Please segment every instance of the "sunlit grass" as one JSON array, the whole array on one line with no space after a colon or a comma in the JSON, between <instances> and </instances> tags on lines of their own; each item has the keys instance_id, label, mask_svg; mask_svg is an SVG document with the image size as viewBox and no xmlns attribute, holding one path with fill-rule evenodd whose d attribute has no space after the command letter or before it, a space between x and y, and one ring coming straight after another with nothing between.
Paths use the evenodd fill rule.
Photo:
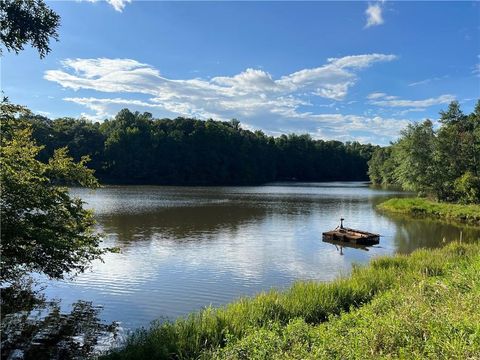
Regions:
<instances>
[{"instance_id":1,"label":"sunlit grass","mask_svg":"<svg viewBox=\"0 0 480 360\"><path fill-rule=\"evenodd\" d=\"M378 294L367 304L357 309L332 317L328 321L318 325L309 324L302 318L292 319L287 326L275 325L255 329L242 339L232 341L223 348L203 354L204 358L221 359L420 359L480 359L480 264L480 247L476 245L464 245L453 244L441 251L418 251L405 263L402 258L384 259L372 264L373 268L381 267L408 273L397 286Z\"/></svg>"},{"instance_id":2,"label":"sunlit grass","mask_svg":"<svg viewBox=\"0 0 480 360\"><path fill-rule=\"evenodd\" d=\"M428 216L445 219L475 223L480 224L480 205L473 204L467 205L447 203L437 202L422 198L393 198L377 206L377 209L392 212L413 215Z\"/></svg>"},{"instance_id":3,"label":"sunlit grass","mask_svg":"<svg viewBox=\"0 0 480 360\"><path fill-rule=\"evenodd\" d=\"M155 324L149 329L135 332L122 349L109 355L110 359L227 358L233 359L296 358L376 358L380 357L447 358L468 358L480 354L480 284L480 244L453 244L439 250L419 250L408 256L383 257L375 259L366 267L355 267L351 276L329 283L299 282L286 291L269 291L252 298L244 298L221 308L209 308L171 323Z\"/></svg>"}]
</instances>

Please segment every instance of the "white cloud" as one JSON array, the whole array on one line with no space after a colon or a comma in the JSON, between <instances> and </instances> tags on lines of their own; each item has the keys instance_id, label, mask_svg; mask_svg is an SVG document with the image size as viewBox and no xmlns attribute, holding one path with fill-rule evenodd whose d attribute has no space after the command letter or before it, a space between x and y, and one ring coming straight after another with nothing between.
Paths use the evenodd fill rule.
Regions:
<instances>
[{"instance_id":1,"label":"white cloud","mask_svg":"<svg viewBox=\"0 0 480 360\"><path fill-rule=\"evenodd\" d=\"M385 96L386 96L386 94L381 92L376 92L369 94L367 97L367 99L376 99L381 98Z\"/></svg>"},{"instance_id":2,"label":"white cloud","mask_svg":"<svg viewBox=\"0 0 480 360\"><path fill-rule=\"evenodd\" d=\"M46 111L38 110L34 110L34 113L37 114L47 117L51 116L52 114L50 112Z\"/></svg>"},{"instance_id":3,"label":"white cloud","mask_svg":"<svg viewBox=\"0 0 480 360\"><path fill-rule=\"evenodd\" d=\"M339 101L345 98L349 90L358 80L357 72L377 62L391 61L395 59L395 55L373 54L328 59L326 64L319 67L301 70L275 79L266 71L255 69L248 69L233 76L218 76L208 80L196 78L190 79L170 79L161 75L159 71L152 66L130 59L67 59L63 61L61 69L45 71L44 78L57 83L63 87L75 90L85 89L109 93L136 93L150 96L148 101L151 105L185 116L214 116L218 118L228 118L232 116L247 116L296 112L300 106L310 106L309 97L319 97Z\"/></svg>"},{"instance_id":4,"label":"white cloud","mask_svg":"<svg viewBox=\"0 0 480 360\"><path fill-rule=\"evenodd\" d=\"M426 111L426 108L409 108L404 110L403 110L393 113L393 115L398 116L404 116L409 113L414 112L422 112Z\"/></svg>"},{"instance_id":5,"label":"white cloud","mask_svg":"<svg viewBox=\"0 0 480 360\"><path fill-rule=\"evenodd\" d=\"M121 12L122 12L125 7L127 3L131 3L133 1L131 0L104 0L113 7L116 11ZM100 1L103 1L101 0L76 0L79 1L87 1L93 3Z\"/></svg>"},{"instance_id":6,"label":"white cloud","mask_svg":"<svg viewBox=\"0 0 480 360\"><path fill-rule=\"evenodd\" d=\"M414 82L408 84L408 86L413 86L424 85L430 83L434 81L438 81L443 79L448 78L448 75L446 75L439 77L435 77L429 78L422 80Z\"/></svg>"},{"instance_id":7,"label":"white cloud","mask_svg":"<svg viewBox=\"0 0 480 360\"><path fill-rule=\"evenodd\" d=\"M382 100L377 100L371 101L371 104L384 107L404 107L415 108L419 109L441 104L447 104L456 99L455 96L446 94L447 95L442 95L435 98L429 98L421 100L407 100L399 99L396 97L387 96L380 99Z\"/></svg>"},{"instance_id":8,"label":"white cloud","mask_svg":"<svg viewBox=\"0 0 480 360\"><path fill-rule=\"evenodd\" d=\"M377 61L390 61L396 59L396 55L374 54L370 54L368 55L359 55L347 56L340 58L329 58L328 62L332 63L332 64L342 68L364 68L370 66L372 62Z\"/></svg>"},{"instance_id":9,"label":"white cloud","mask_svg":"<svg viewBox=\"0 0 480 360\"><path fill-rule=\"evenodd\" d=\"M478 54L477 57L477 62L473 67L472 73L477 76L480 77L480 54Z\"/></svg>"},{"instance_id":10,"label":"white cloud","mask_svg":"<svg viewBox=\"0 0 480 360\"><path fill-rule=\"evenodd\" d=\"M168 117L185 116L203 119L211 118L226 120L234 117L246 122L252 128L262 129L271 134L279 131L286 132L297 132L306 131L316 135L321 127L330 138L343 139L351 137L364 138L369 134L376 134L370 140L377 142L377 132L382 132L384 137L391 136L402 127L402 123L393 119L383 120L386 126L380 126L378 118L373 124L374 114L370 117L356 117L352 115L330 114L322 114L320 110L328 106L333 108L348 95L349 91L359 80L359 72L375 63L395 60L395 55L375 54L367 54L328 59L325 64L315 68L304 69L275 78L265 70L251 69L229 76L217 76L210 79L193 78L187 79L171 79L162 74L153 66L130 59L65 59L60 69L45 71L44 78L57 83L64 88L82 92L81 96L67 95L64 100L84 107L92 113L81 114L94 120L102 120L112 116L122 108L129 107L137 110L154 111L156 115ZM96 96L95 92L115 94L105 98ZM334 100L327 103L323 104L321 99Z\"/></svg>"},{"instance_id":11,"label":"white cloud","mask_svg":"<svg viewBox=\"0 0 480 360\"><path fill-rule=\"evenodd\" d=\"M423 85L431 82L432 81L434 80L432 79L428 78L430 79L425 79L420 81L409 83L408 86L414 86Z\"/></svg>"},{"instance_id":12,"label":"white cloud","mask_svg":"<svg viewBox=\"0 0 480 360\"><path fill-rule=\"evenodd\" d=\"M327 138L345 141L350 140L357 140L362 137L367 141L378 143L387 143L392 139L397 137L400 131L408 125L410 121L406 119L400 119L389 117L356 115L350 114L340 114L336 113L328 114L318 114L304 113L296 115L298 119L303 119L316 125L315 133L319 133L321 138ZM311 132L313 128L306 126L304 132Z\"/></svg>"},{"instance_id":13,"label":"white cloud","mask_svg":"<svg viewBox=\"0 0 480 360\"><path fill-rule=\"evenodd\" d=\"M378 2L374 4L369 4L365 12L365 13L367 17L367 22L365 26L366 28L383 24L384 22L383 16L382 14L383 8L382 3L383 5L383 0L382 2Z\"/></svg>"},{"instance_id":14,"label":"white cloud","mask_svg":"<svg viewBox=\"0 0 480 360\"><path fill-rule=\"evenodd\" d=\"M125 107L132 106L138 108L159 108L162 106L138 100L115 98L97 98L91 97L87 98L71 97L67 97L62 99L65 101L72 102L84 106L89 109L95 111L95 115L88 114L86 113L82 113L82 116L92 120L100 121L111 116L109 109L111 105L117 105L121 107Z\"/></svg>"},{"instance_id":15,"label":"white cloud","mask_svg":"<svg viewBox=\"0 0 480 360\"><path fill-rule=\"evenodd\" d=\"M476 63L473 69L472 73L479 77L480 77L480 63ZM479 60L480 59L480 55L478 55Z\"/></svg>"},{"instance_id":16,"label":"white cloud","mask_svg":"<svg viewBox=\"0 0 480 360\"><path fill-rule=\"evenodd\" d=\"M106 0L109 4L113 6L116 11L122 12L127 3L131 3L131 0Z\"/></svg>"}]
</instances>

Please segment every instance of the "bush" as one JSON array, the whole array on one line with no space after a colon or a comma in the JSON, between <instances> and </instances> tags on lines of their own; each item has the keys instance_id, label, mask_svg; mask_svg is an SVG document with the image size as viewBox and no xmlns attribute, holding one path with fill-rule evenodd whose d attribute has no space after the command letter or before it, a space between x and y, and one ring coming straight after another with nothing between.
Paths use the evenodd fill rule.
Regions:
<instances>
[{"instance_id":1,"label":"bush","mask_svg":"<svg viewBox=\"0 0 480 360\"><path fill-rule=\"evenodd\" d=\"M465 204L472 203L480 203L480 177L476 176L470 172L466 172L464 175L456 179L454 185L455 192L460 202Z\"/></svg>"}]
</instances>

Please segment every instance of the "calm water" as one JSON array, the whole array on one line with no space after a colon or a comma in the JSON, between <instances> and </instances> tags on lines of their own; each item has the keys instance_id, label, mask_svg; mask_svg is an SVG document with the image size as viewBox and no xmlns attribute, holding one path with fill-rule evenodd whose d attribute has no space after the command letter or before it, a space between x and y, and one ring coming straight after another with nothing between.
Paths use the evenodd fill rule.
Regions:
<instances>
[{"instance_id":1,"label":"calm water","mask_svg":"<svg viewBox=\"0 0 480 360\"><path fill-rule=\"evenodd\" d=\"M445 238L447 242L458 237L461 230L464 237L480 237L480 229L464 228L433 221L415 220L389 216L374 211L375 205L389 197L406 195L401 193L372 189L362 183L298 183L252 187L217 187L201 188L136 186L103 188L94 192L80 189L71 190L74 194L84 199L90 208L94 209L100 230L106 235L106 245L121 247L121 253L105 255L104 263L96 262L91 270L70 281L50 282L46 291L49 296L59 298L67 305L81 298L105 306L102 315L106 321L119 321L125 330L148 325L152 320L160 318L173 318L211 304L220 305L244 295L251 295L272 287L283 288L300 279L327 281L349 272L352 263L366 263L371 257L395 253L408 253L419 247L436 247ZM321 241L321 232L337 227L340 217L344 217L346 226L368 230L383 235L379 246L366 250L345 248L342 255L335 246Z\"/></svg>"}]
</instances>

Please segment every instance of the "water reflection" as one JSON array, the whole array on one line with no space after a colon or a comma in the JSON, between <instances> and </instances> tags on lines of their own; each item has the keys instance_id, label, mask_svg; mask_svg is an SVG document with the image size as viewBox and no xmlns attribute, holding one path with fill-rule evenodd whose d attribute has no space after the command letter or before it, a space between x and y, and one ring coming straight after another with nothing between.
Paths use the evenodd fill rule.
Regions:
<instances>
[{"instance_id":1,"label":"water reflection","mask_svg":"<svg viewBox=\"0 0 480 360\"><path fill-rule=\"evenodd\" d=\"M232 232L234 237L239 229L250 222L262 221L266 215L265 207L245 206L239 206L227 204L223 206L213 205L201 206L188 206L161 208L155 211L151 211L128 213L129 212L106 214L98 217L103 232L110 234L115 234L119 246L127 246L134 241L148 241L162 239L172 239L178 242L193 240L197 241L214 239L218 233L227 229Z\"/></svg>"},{"instance_id":2,"label":"water reflection","mask_svg":"<svg viewBox=\"0 0 480 360\"><path fill-rule=\"evenodd\" d=\"M100 319L101 307L95 306L89 301L77 301L73 303L69 311L62 311L59 300L46 300L41 291L36 290L30 281L23 281L2 289L1 308L1 358L6 359L33 359L37 360L46 359L86 359L107 350L113 345L117 344L117 323L107 324Z\"/></svg>"},{"instance_id":3,"label":"water reflection","mask_svg":"<svg viewBox=\"0 0 480 360\"><path fill-rule=\"evenodd\" d=\"M72 281L50 282L47 291L49 296L63 299L65 303L72 303L78 299L85 299L104 306L102 318L108 321L119 320L126 329L144 326L156 318L165 317L173 318L209 305L221 305L241 296L254 294L272 287L286 287L296 280L328 281L350 271L352 263L365 263L375 256L410 252L419 247L434 247L457 238L461 229L465 238L480 238L480 229L423 220L410 219L377 213L375 205L393 196L406 196L406 194L384 189L372 189L362 183L305 184L297 183L249 187L106 187L93 192L77 189L71 191L82 197L95 212L99 227L106 235L106 245L121 247L121 253L106 255L104 263L96 262L91 270ZM382 234L380 245L366 251L344 247L338 252L334 245L322 242L322 232L334 228L341 217L346 219L345 226Z\"/></svg>"},{"instance_id":4,"label":"water reflection","mask_svg":"<svg viewBox=\"0 0 480 360\"><path fill-rule=\"evenodd\" d=\"M454 240L458 240L462 237L463 241L475 241L480 239L480 229L477 227L455 223L443 222L435 219L421 218L412 219L411 217L399 214L384 214L380 213L379 216L383 216L389 219L395 224L396 230L393 239L398 253L408 254L419 248L434 248L445 242L449 242Z\"/></svg>"},{"instance_id":5,"label":"water reflection","mask_svg":"<svg viewBox=\"0 0 480 360\"><path fill-rule=\"evenodd\" d=\"M356 249L365 251L369 251L369 250L372 246L361 245L342 241L330 240L325 238L321 241L334 245L339 254L343 256L344 254L344 249L347 248Z\"/></svg>"}]
</instances>

